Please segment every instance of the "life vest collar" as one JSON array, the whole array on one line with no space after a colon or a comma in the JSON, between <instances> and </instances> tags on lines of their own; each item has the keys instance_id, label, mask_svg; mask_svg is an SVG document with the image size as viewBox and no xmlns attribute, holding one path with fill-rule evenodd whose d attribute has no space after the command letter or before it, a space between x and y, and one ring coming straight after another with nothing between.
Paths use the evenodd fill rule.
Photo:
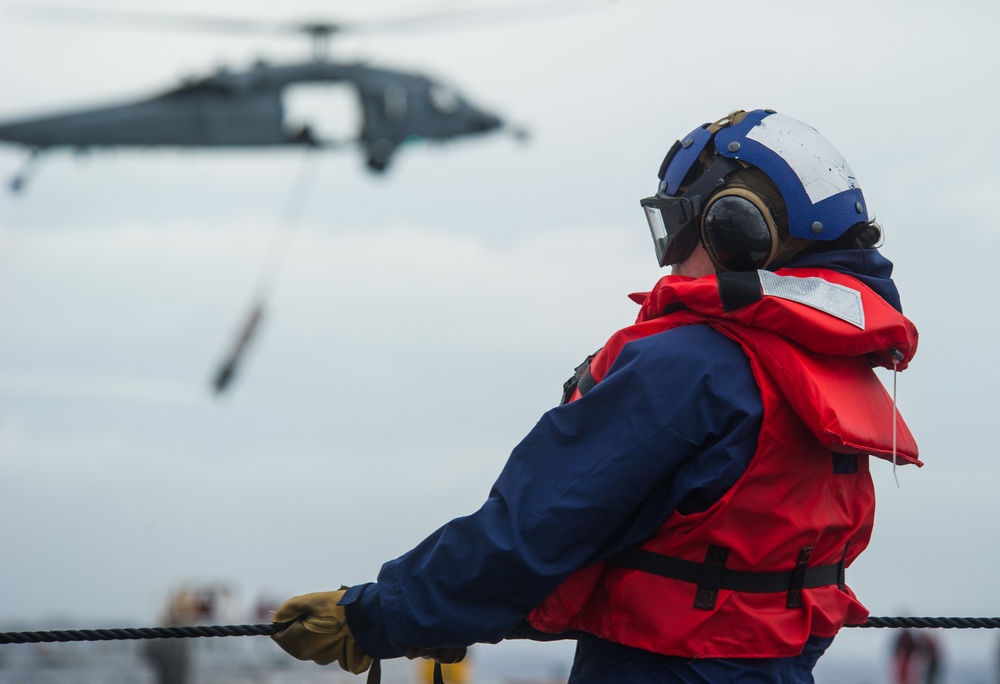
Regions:
<instances>
[{"instance_id":1,"label":"life vest collar","mask_svg":"<svg viewBox=\"0 0 1000 684\"><path fill-rule=\"evenodd\" d=\"M904 370L916 351L918 336L915 326L870 288L854 278L838 272L814 268L787 268L776 271L722 272L700 278L673 275L661 278L650 293L633 293L630 298L642 305L636 323L652 320L683 307L709 318L734 321L751 327L767 329L811 351L834 356L867 356L872 363L889 369Z\"/></svg>"}]
</instances>

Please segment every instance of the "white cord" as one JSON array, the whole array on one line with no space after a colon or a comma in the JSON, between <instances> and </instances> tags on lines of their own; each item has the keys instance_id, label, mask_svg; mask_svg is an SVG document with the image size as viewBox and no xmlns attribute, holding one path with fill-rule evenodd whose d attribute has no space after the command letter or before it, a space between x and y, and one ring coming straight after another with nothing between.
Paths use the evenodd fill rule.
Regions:
<instances>
[{"instance_id":1,"label":"white cord","mask_svg":"<svg viewBox=\"0 0 1000 684\"><path fill-rule=\"evenodd\" d=\"M897 456L897 419L898 415L897 400L897 385L898 365L899 361L895 354L892 356L893 362L893 405L892 428L893 468L893 474L897 488L901 488L897 472L897 467L898 463Z\"/></svg>"}]
</instances>

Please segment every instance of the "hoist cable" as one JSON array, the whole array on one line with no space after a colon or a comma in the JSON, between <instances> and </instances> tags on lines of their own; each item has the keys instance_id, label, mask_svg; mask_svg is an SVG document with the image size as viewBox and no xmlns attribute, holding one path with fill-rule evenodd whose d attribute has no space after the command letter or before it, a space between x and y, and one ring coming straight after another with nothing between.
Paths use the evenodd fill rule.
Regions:
<instances>
[{"instance_id":1,"label":"hoist cable","mask_svg":"<svg viewBox=\"0 0 1000 684\"><path fill-rule=\"evenodd\" d=\"M289 191L277 228L273 234L263 262L259 271L255 287L254 301L262 301L267 300L274 289L283 270L287 255L313 192L323 157L307 147L303 154L297 175Z\"/></svg>"},{"instance_id":2,"label":"hoist cable","mask_svg":"<svg viewBox=\"0 0 1000 684\"><path fill-rule=\"evenodd\" d=\"M212 382L215 393L220 394L226 390L234 377L240 362L264 315L265 306L276 286L282 271L294 237L316 182L320 165L320 157L307 149L304 154L295 180L290 190L277 228L273 234L258 274L252 297L251 306L234 344L215 372Z\"/></svg>"}]
</instances>

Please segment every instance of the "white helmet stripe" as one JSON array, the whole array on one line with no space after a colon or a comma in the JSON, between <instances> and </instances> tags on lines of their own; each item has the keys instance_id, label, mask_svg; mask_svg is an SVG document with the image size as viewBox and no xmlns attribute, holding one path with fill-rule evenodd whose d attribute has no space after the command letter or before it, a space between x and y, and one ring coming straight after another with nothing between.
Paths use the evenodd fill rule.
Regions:
<instances>
[{"instance_id":1,"label":"white helmet stripe","mask_svg":"<svg viewBox=\"0 0 1000 684\"><path fill-rule=\"evenodd\" d=\"M841 192L859 187L853 171L842 155L823 137L813 128L791 117L778 113L774 113L765 117L746 134L746 138L756 141L771 150L784 160L799 179L813 205Z\"/></svg>"}]
</instances>

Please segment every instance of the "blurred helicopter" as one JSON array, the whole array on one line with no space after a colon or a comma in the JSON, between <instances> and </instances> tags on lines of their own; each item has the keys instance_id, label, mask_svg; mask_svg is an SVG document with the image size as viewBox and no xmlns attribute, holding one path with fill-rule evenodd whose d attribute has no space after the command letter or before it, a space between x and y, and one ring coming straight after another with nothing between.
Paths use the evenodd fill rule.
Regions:
<instances>
[{"instance_id":1,"label":"blurred helicopter","mask_svg":"<svg viewBox=\"0 0 1000 684\"><path fill-rule=\"evenodd\" d=\"M363 24L311 23L273 28L290 29L312 36L314 47L313 60L281 66L259 61L245 71L222 71L188 82L152 98L52 115L36 116L0 123L0 140L30 148L28 162L9 184L15 193L24 187L29 169L42 153L57 147L85 151L95 148L239 148L255 147L341 148L354 144L360 145L370 171L383 173L400 146L411 139L442 141L506 129L519 139L527 138L523 130L509 126L496 115L473 105L452 88L425 75L371 66L361 62L337 62L327 57L330 36L350 30L387 30L430 19L448 19L456 12ZM361 110L361 127L356 138L341 141L323 137L309 123L292 126L286 119L283 95L287 87L303 83L329 83L346 82L356 90ZM113 17L165 26L180 25L201 30L259 31L261 22L116 11ZM91 19L107 12L63 9L57 11Z\"/></svg>"},{"instance_id":2,"label":"blurred helicopter","mask_svg":"<svg viewBox=\"0 0 1000 684\"><path fill-rule=\"evenodd\" d=\"M526 0L521 3L410 15L364 22L344 23L318 22L291 24L228 18L62 7L24 7L22 14L49 22L98 22L102 27L125 23L148 28L237 33L301 33L313 39L312 60L276 66L261 60L242 71L219 70L210 75L188 81L159 95L130 102L0 122L0 141L28 147L30 158L9 184L14 192L23 190L32 166L47 151L61 149L77 150L163 147L209 149L260 148L339 149L354 145L360 146L369 170L383 173L402 145L411 140L443 141L505 130L524 141L527 132L470 103L452 88L424 74L373 66L364 62L335 60L329 57L330 37L349 32L452 28L465 21L496 23L565 15L594 7L583 0ZM287 91L297 85L343 83L354 89L360 109L360 129L355 137L335 139L321 134L315 120L294 124L286 109ZM264 317L265 305L281 267L284 251L295 222L289 219L281 228L286 238L273 242L248 315L211 382L216 396L227 391Z\"/></svg>"}]
</instances>

